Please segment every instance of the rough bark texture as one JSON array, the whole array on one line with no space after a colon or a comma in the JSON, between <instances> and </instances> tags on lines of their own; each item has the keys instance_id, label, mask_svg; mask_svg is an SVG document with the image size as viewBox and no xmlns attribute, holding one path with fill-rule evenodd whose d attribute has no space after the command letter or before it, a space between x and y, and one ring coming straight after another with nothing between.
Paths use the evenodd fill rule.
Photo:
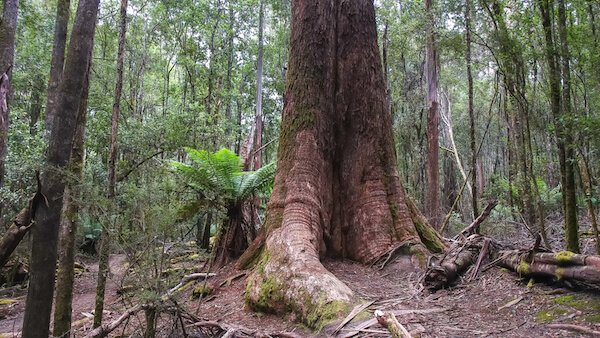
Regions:
<instances>
[{"instance_id":1,"label":"rough bark texture","mask_svg":"<svg viewBox=\"0 0 600 338\"><path fill-rule=\"evenodd\" d=\"M120 103L122 94L123 80L123 75L127 22L127 10L128 0L120 0L120 26L117 56L117 71L111 121L111 139L108 164L108 175L107 198L114 203L114 199L116 192L116 168L118 137L118 125L120 110ZM94 328L99 327L102 323L104 303L104 297L107 277L109 270L110 240L110 224L105 224L102 229L100 254L99 259L99 269L97 283L94 322Z\"/></svg>"},{"instance_id":2,"label":"rough bark texture","mask_svg":"<svg viewBox=\"0 0 600 338\"><path fill-rule=\"evenodd\" d=\"M70 337L71 319L74 280L75 248L75 241L78 224L80 194L79 196L79 182L82 176L84 161L85 128L86 128L89 87L89 75L91 67L91 62L85 76L80 107L78 113L76 130L71 155L70 172L75 181L70 181L65 189L59 237L58 266L57 273L53 333L57 337ZM91 60L92 50L90 50L90 60Z\"/></svg>"},{"instance_id":3,"label":"rough bark texture","mask_svg":"<svg viewBox=\"0 0 600 338\"><path fill-rule=\"evenodd\" d=\"M9 104L11 93L10 83L12 79L12 66L14 61L15 47L15 40L18 12L19 0L4 0L3 15L0 24L0 73L6 72L7 79L3 79L3 83L8 86L4 89L5 93L3 95L5 99L0 107L0 187L4 186L5 161L7 154L7 150L9 118Z\"/></svg>"},{"instance_id":4,"label":"rough bark texture","mask_svg":"<svg viewBox=\"0 0 600 338\"><path fill-rule=\"evenodd\" d=\"M426 173L427 177L426 206L426 215L429 221L434 227L438 228L440 224L440 214L441 212L439 190L439 109L438 93L438 71L434 16L432 5L432 0L425 0L425 5L428 17L428 27L426 43L426 63L427 95L427 107L428 111L427 122L427 145L428 143Z\"/></svg>"},{"instance_id":5,"label":"rough bark texture","mask_svg":"<svg viewBox=\"0 0 600 338\"><path fill-rule=\"evenodd\" d=\"M45 126L46 134L50 133L53 123L55 111L54 107L57 102L58 92L59 85L64 65L66 43L68 26L70 15L70 0L57 0L57 11L55 25L55 32L51 63L50 76L48 84L47 99L45 114Z\"/></svg>"},{"instance_id":6,"label":"rough bark texture","mask_svg":"<svg viewBox=\"0 0 600 338\"><path fill-rule=\"evenodd\" d=\"M292 311L310 327L319 327L350 309L358 296L325 268L319 261L322 256L343 257L370 264L403 242L415 242L415 250L424 250L405 200L405 195L397 174L391 122L377 41L373 1L368 0L332 1L292 1L292 18L291 49L274 190L268 207L265 225L267 236L266 242L253 256L257 265L247 284L246 300L253 309L272 312Z\"/></svg>"},{"instance_id":7,"label":"rough bark texture","mask_svg":"<svg viewBox=\"0 0 600 338\"><path fill-rule=\"evenodd\" d=\"M65 187L64 172L70 159L78 112L81 100L85 77L88 66L90 51L95 30L99 0L81 0L78 7L76 20L74 24L70 46L60 87L59 99L50 139L47 156L46 169L42 177L42 192L48 203L41 203L35 213L36 225L32 231L32 250L30 264L30 280L23 326L23 336L29 338L48 337L51 310L54 291L57 245L59 224L63 201L63 192Z\"/></svg>"}]
</instances>

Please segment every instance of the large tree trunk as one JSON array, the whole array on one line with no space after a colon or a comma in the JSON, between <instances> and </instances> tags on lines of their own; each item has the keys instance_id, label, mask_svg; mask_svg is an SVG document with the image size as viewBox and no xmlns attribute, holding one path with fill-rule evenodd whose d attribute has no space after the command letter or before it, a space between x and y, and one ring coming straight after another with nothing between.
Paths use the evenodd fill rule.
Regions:
<instances>
[{"instance_id":1,"label":"large tree trunk","mask_svg":"<svg viewBox=\"0 0 600 338\"><path fill-rule=\"evenodd\" d=\"M249 279L246 294L247 302L255 309L274 312L291 310L310 327L319 327L351 308L358 296L324 267L319 260L322 256L343 257L369 264L402 244L411 245L412 252L425 253L410 211L405 201L405 194L398 177L391 122L377 41L374 6L371 0L336 1L292 1L292 17L291 50L279 148L277 173L265 223L267 238L257 253L244 258L256 262L257 266ZM421 229L432 229L420 220Z\"/></svg>"},{"instance_id":2,"label":"large tree trunk","mask_svg":"<svg viewBox=\"0 0 600 338\"><path fill-rule=\"evenodd\" d=\"M120 27L117 57L117 71L111 121L111 139L108 164L108 174L107 197L115 206L116 184L116 168L118 137L118 124L120 112L120 103L122 94L123 80L123 73L125 50L127 23L127 10L128 0L120 0ZM99 327L102 323L104 304L104 297L106 285L106 281L109 270L110 241L110 223L103 226L101 237L101 246L99 258L99 269L97 282L94 323L94 328Z\"/></svg>"},{"instance_id":3,"label":"large tree trunk","mask_svg":"<svg viewBox=\"0 0 600 338\"><path fill-rule=\"evenodd\" d=\"M78 226L80 191L80 181L82 177L84 162L85 132L86 127L89 89L89 78L91 67L91 61L86 72L78 115L75 136L71 156L70 172L76 180L68 183L64 194L59 239L57 281L55 300L53 335L57 337L70 337L71 321L74 278L75 250L75 239ZM90 49L90 61L92 54L92 49Z\"/></svg>"},{"instance_id":4,"label":"large tree trunk","mask_svg":"<svg viewBox=\"0 0 600 338\"><path fill-rule=\"evenodd\" d=\"M54 290L59 222L62 209L65 182L63 174L66 169L70 159L78 112L81 100L85 77L88 66L90 51L95 30L99 0L80 0L73 29L71 41L60 88L58 104L49 144L46 167L42 180L42 193L48 203L41 203L38 207L35 214L36 225L32 231L32 248L30 264L30 280L23 326L23 337L48 337L50 317Z\"/></svg>"},{"instance_id":5,"label":"large tree trunk","mask_svg":"<svg viewBox=\"0 0 600 338\"><path fill-rule=\"evenodd\" d=\"M48 85L46 109L45 112L45 132L48 136L53 125L54 113L54 106L57 102L58 89L63 70L68 26L70 15L70 0L59 0L57 3L57 11L55 25L55 29L54 44L52 54L50 74Z\"/></svg>"},{"instance_id":6,"label":"large tree trunk","mask_svg":"<svg viewBox=\"0 0 600 338\"><path fill-rule=\"evenodd\" d=\"M14 60L15 48L15 40L18 12L19 0L4 0L3 14L0 23L0 74L5 72L7 78L2 77L0 93L0 187L4 186L5 164L5 160L7 155L8 149L9 105L11 90L10 84L12 79L12 68ZM2 206L0 203L0 217L2 214Z\"/></svg>"}]
</instances>

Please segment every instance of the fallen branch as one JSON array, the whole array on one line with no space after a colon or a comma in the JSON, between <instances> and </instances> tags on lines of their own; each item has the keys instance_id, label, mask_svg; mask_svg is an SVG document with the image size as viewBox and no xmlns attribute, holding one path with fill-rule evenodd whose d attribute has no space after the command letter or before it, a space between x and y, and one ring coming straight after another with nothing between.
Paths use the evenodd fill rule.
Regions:
<instances>
[{"instance_id":1,"label":"fallen branch","mask_svg":"<svg viewBox=\"0 0 600 338\"><path fill-rule=\"evenodd\" d=\"M89 338L100 338L105 337L114 330L125 321L138 312L144 308L142 305L137 305L131 308L130 308L118 318L114 321L110 323L102 325L91 331L86 337Z\"/></svg>"},{"instance_id":2,"label":"fallen branch","mask_svg":"<svg viewBox=\"0 0 600 338\"><path fill-rule=\"evenodd\" d=\"M382 310L375 311L375 316L379 324L387 328L391 334L393 338L411 338L410 334L403 325L399 323L399 322L395 316L389 312L384 313Z\"/></svg>"},{"instance_id":3,"label":"fallen branch","mask_svg":"<svg viewBox=\"0 0 600 338\"><path fill-rule=\"evenodd\" d=\"M347 332L340 337L349 338L354 336L358 334L362 331L367 329L377 324L378 322L376 318L372 318L358 323L352 328L341 330ZM408 309L389 311L395 316L399 316L411 314L424 314L439 313L448 311L448 309L442 308L432 308L430 309Z\"/></svg>"},{"instance_id":4,"label":"fallen branch","mask_svg":"<svg viewBox=\"0 0 600 338\"><path fill-rule=\"evenodd\" d=\"M346 325L351 321L361 312L366 309L374 303L374 300L369 302L357 305L351 312L338 326L334 331L333 334L334 335L338 332Z\"/></svg>"},{"instance_id":5,"label":"fallen branch","mask_svg":"<svg viewBox=\"0 0 600 338\"><path fill-rule=\"evenodd\" d=\"M147 304L138 304L128 309L118 318L112 322L101 326L88 333L87 338L100 338L105 337L113 331L124 322L141 310L149 308L151 306ZM183 276L180 282L174 287L168 290L164 295L160 297L160 302L165 302L170 299L177 293L191 285L193 281L203 278L215 276L217 274L211 273L196 273Z\"/></svg>"},{"instance_id":6,"label":"fallen branch","mask_svg":"<svg viewBox=\"0 0 600 338\"><path fill-rule=\"evenodd\" d=\"M548 324L547 326L548 328L565 330L577 332L591 335L596 336L600 336L600 331L596 331L589 328L577 325L571 324Z\"/></svg>"},{"instance_id":7,"label":"fallen branch","mask_svg":"<svg viewBox=\"0 0 600 338\"><path fill-rule=\"evenodd\" d=\"M468 236L479 232L479 228L483 222L491 213L498 203L498 202L499 201L495 200L489 203L481 214L467 227L461 231L459 235L461 235Z\"/></svg>"}]
</instances>

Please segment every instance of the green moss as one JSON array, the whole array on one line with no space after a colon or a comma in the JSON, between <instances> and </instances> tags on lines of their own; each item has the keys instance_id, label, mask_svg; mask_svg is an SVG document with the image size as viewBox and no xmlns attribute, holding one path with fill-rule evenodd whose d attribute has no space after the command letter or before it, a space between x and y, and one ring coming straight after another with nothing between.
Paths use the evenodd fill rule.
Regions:
<instances>
[{"instance_id":1,"label":"green moss","mask_svg":"<svg viewBox=\"0 0 600 338\"><path fill-rule=\"evenodd\" d=\"M427 263L428 257L423 246L419 244L412 244L409 249L409 253L418 260L420 266L425 267L426 267Z\"/></svg>"},{"instance_id":2,"label":"green moss","mask_svg":"<svg viewBox=\"0 0 600 338\"><path fill-rule=\"evenodd\" d=\"M560 296L553 299L553 302L560 305L566 306L582 311L600 311L600 301L596 300L586 299L583 297L575 295L563 295L565 296Z\"/></svg>"},{"instance_id":3,"label":"green moss","mask_svg":"<svg viewBox=\"0 0 600 338\"><path fill-rule=\"evenodd\" d=\"M433 228L430 226L421 222L415 222L415 227L420 238L423 244L431 251L435 253L440 253L445 250L445 246Z\"/></svg>"},{"instance_id":4,"label":"green moss","mask_svg":"<svg viewBox=\"0 0 600 338\"><path fill-rule=\"evenodd\" d=\"M530 278L528 283L527 286L527 287L531 289L535 284L535 280L534 278Z\"/></svg>"},{"instance_id":5,"label":"green moss","mask_svg":"<svg viewBox=\"0 0 600 338\"><path fill-rule=\"evenodd\" d=\"M530 271L530 264L523 260L522 259L519 263L519 264L517 267L517 273L521 275L527 275Z\"/></svg>"},{"instance_id":6,"label":"green moss","mask_svg":"<svg viewBox=\"0 0 600 338\"><path fill-rule=\"evenodd\" d=\"M562 268L557 268L555 271L555 277L558 279L556 280L561 280L563 278L565 270Z\"/></svg>"},{"instance_id":7,"label":"green moss","mask_svg":"<svg viewBox=\"0 0 600 338\"><path fill-rule=\"evenodd\" d=\"M600 323L600 314L591 314L593 315L588 315L584 317L584 320L588 322L599 323Z\"/></svg>"},{"instance_id":8,"label":"green moss","mask_svg":"<svg viewBox=\"0 0 600 338\"><path fill-rule=\"evenodd\" d=\"M197 298L204 297L210 295L213 291L212 287L206 283L203 283L198 286L194 288L192 292L192 296L193 298Z\"/></svg>"},{"instance_id":9,"label":"green moss","mask_svg":"<svg viewBox=\"0 0 600 338\"><path fill-rule=\"evenodd\" d=\"M318 331L328 324L338 319L338 318L351 311L351 307L348 302L340 301L334 301L328 302L320 301L315 304L311 304L309 308L313 309L306 315L305 322L309 327Z\"/></svg>"},{"instance_id":10,"label":"green moss","mask_svg":"<svg viewBox=\"0 0 600 338\"><path fill-rule=\"evenodd\" d=\"M543 310L538 312L535 319L541 322L550 322L556 319L557 317L562 316L568 313L568 310L561 308L551 308L553 309Z\"/></svg>"},{"instance_id":11,"label":"green moss","mask_svg":"<svg viewBox=\"0 0 600 338\"><path fill-rule=\"evenodd\" d=\"M259 287L249 282L246 289L246 299L249 306L255 310L265 312L273 312L283 304L284 300L284 296L281 284L273 278L266 278ZM249 295L255 287L258 287L259 292L257 299L250 301Z\"/></svg>"},{"instance_id":12,"label":"green moss","mask_svg":"<svg viewBox=\"0 0 600 338\"><path fill-rule=\"evenodd\" d=\"M575 254L569 251L562 251L558 253L556 253L555 257L559 264L560 265L564 265L570 262L570 261Z\"/></svg>"}]
</instances>

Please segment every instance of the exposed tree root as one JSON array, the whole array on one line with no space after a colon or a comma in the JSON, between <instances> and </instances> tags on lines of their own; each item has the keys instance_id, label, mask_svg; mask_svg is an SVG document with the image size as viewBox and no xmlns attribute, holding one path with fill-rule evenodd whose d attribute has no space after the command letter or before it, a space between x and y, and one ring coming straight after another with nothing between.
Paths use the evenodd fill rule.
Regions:
<instances>
[{"instance_id":1,"label":"exposed tree root","mask_svg":"<svg viewBox=\"0 0 600 338\"><path fill-rule=\"evenodd\" d=\"M260 311L272 313L281 313L291 310L298 315L300 319L311 328L320 329L332 321L348 313L358 302L358 297L342 282L326 269L320 262L316 248L299 245L290 238L286 236L286 232L277 229L270 237L261 259L247 283L246 294L246 300L251 307Z\"/></svg>"}]
</instances>

